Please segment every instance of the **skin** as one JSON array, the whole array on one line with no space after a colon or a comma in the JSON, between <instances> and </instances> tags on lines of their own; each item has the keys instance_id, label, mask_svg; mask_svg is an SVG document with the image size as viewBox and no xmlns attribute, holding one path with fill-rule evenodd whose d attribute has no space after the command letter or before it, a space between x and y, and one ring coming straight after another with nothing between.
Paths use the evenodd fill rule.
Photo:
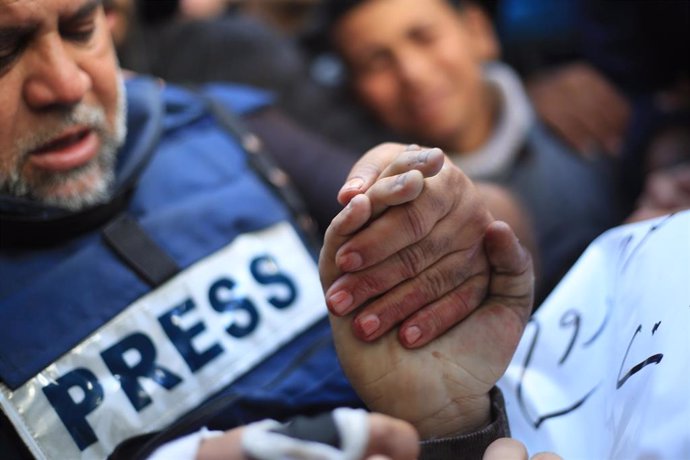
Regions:
<instances>
[{"instance_id":1,"label":"skin","mask_svg":"<svg viewBox=\"0 0 690 460\"><path fill-rule=\"evenodd\" d=\"M84 207L109 172L97 160L103 157L108 136L115 137L120 116L119 72L100 3L87 0L0 0L0 96L5 104L0 115L0 176L3 186L13 173L26 185L28 197L65 206L78 198L74 207ZM416 287L427 278L421 276L429 266L442 257L439 242L464 241L457 233L457 216L466 215L468 245L456 249L464 260L480 267L478 273L467 273L465 279L449 276L443 278L439 292L427 291L430 301L470 279L476 283L466 295L471 301L460 302L469 309L461 313L465 316L482 300L489 279L481 246L481 236L492 219L465 178L442 161L435 171L402 172L395 161L387 170L381 166L391 164L391 157L378 150L373 156L384 174L371 173L379 169L356 168L351 179L360 182L348 184L342 195L364 192L352 208L359 209L357 202L366 202L370 212L364 222L386 209L386 219L378 219L373 223L386 222L402 232L403 237L387 238L384 245L372 244L372 226L355 234L337 231L330 237L327 252L347 248L329 260L327 272L335 274L344 269L367 268L371 277L390 269L407 270L409 279L417 279ZM444 433L443 428L468 429L486 420L486 394L476 394L469 399L476 402L467 412L477 417L469 421L464 410L460 426L456 424L456 410L464 409L454 404L440 426L435 418L423 417L421 433L433 432ZM385 262L402 250L414 251L420 240L435 251L415 250L424 256L418 266L399 261ZM422 335L425 342L462 317L451 312L451 323L430 321L429 335ZM79 110L103 112L103 122L73 121L73 113ZM458 201L442 199L450 186L464 188L463 199ZM359 254L362 266L353 268L345 262L348 254ZM429 186L419 186L423 176L437 174L438 180ZM378 195L386 184L390 187L392 199ZM445 309L438 305L427 317L432 319ZM426 157L421 168L439 164ZM492 375L499 376L500 361L495 368L489 365ZM346 347L349 335L338 343L339 348ZM415 284L411 283L404 288L415 293ZM490 282L492 287L502 279L498 276ZM446 391L439 395L439 401L451 394ZM409 165L409 157L403 156L402 165ZM514 335L502 333L510 343ZM343 237L349 240L346 245L340 244ZM403 308L403 318L411 313ZM409 216L420 218L416 224ZM397 415L397 408L391 407L393 415ZM430 207L431 213L421 213ZM433 225L445 221L448 225ZM502 348L500 358L507 352Z\"/></svg>"},{"instance_id":2,"label":"skin","mask_svg":"<svg viewBox=\"0 0 690 460\"><path fill-rule=\"evenodd\" d=\"M516 347L531 311L533 295L533 273L529 254L519 243L509 226L502 222L493 222L484 230L474 229L483 240L491 270L491 281L486 297L476 311L441 338L418 350L410 350L401 346L394 333L387 334L373 344L365 344L354 336L348 319L331 315L334 338L340 361L358 393L371 409L385 412L369 414L370 436L364 459L385 458L400 459L417 458L418 440L458 435L479 429L489 422L489 390L504 371ZM341 192L341 198L349 202L349 206L334 219L327 233L319 265L325 291L335 273L339 272L335 249L364 229L371 220L399 206L412 203L421 197L429 179L443 173L444 164L439 170L433 153L424 156L428 162L420 171L409 171L416 150L387 145L378 148L399 154L364 193L357 193L368 181L367 171L377 170L366 156L353 172L350 181ZM196 458L206 460L225 458L244 459L241 447L242 427L227 432L222 436L203 441ZM505 454L519 459L525 451L523 446L513 440L502 440L488 452L495 459ZM466 192L467 184L458 191Z\"/></svg>"},{"instance_id":3,"label":"skin","mask_svg":"<svg viewBox=\"0 0 690 460\"><path fill-rule=\"evenodd\" d=\"M368 0L350 10L334 25L333 36L335 44L349 66L352 85L362 101L388 126L402 134L451 151L459 152L470 151L482 145L489 136L493 122L496 103L494 94L482 80L481 63L498 55L498 46L489 21L480 9L470 4L460 12L444 0Z\"/></svg>"},{"instance_id":4,"label":"skin","mask_svg":"<svg viewBox=\"0 0 690 460\"><path fill-rule=\"evenodd\" d=\"M100 2L92 0L0 0L0 98L3 102L3 109L0 113L0 192L9 192L48 203L75 209L104 198L113 164L112 158L103 158L106 145L110 157L114 156L115 146L125 134L121 126L122 110L118 67Z\"/></svg>"},{"instance_id":5,"label":"skin","mask_svg":"<svg viewBox=\"0 0 690 460\"><path fill-rule=\"evenodd\" d=\"M0 65L0 95L5 103L0 114L0 191L74 210L108 199L116 148L112 139L122 140L124 132L118 129L124 112L117 104L123 94L118 91L119 71L104 15L99 3L92 0L0 0ZM365 318L358 318L354 325L364 340L374 340L420 310L427 311L402 325L400 336L406 346L422 346L463 318L479 303L489 281L479 240L464 242L457 232L458 223L469 223L483 230L492 219L486 208L474 206L476 195L473 190L461 200L446 191L464 186L468 179L449 169L423 191L419 201L387 215L341 248L339 277L348 274L338 290L346 292L361 281L366 290L357 292L355 300L343 314L375 297L379 298ZM340 197L343 205L356 193L365 193L379 178L380 173L396 158L403 147L383 146L375 150L355 167ZM440 151L431 156L414 154L412 167L427 175L429 168L442 166L443 160ZM102 123L72 121L72 114L84 110L104 113ZM406 281L393 292L396 276ZM371 331L372 316L380 319L375 331ZM362 261L359 267L346 263L354 258ZM474 268L470 272L461 268L468 265Z\"/></svg>"},{"instance_id":6,"label":"skin","mask_svg":"<svg viewBox=\"0 0 690 460\"><path fill-rule=\"evenodd\" d=\"M368 415L370 428L369 439L363 458L369 460L380 459L413 460L418 457L419 448L417 433L409 423L381 414L373 413ZM242 451L241 443L243 428L238 428L227 432L222 436L205 440L201 443L196 459L201 460L247 460L248 458Z\"/></svg>"},{"instance_id":7,"label":"skin","mask_svg":"<svg viewBox=\"0 0 690 460\"><path fill-rule=\"evenodd\" d=\"M625 133L631 114L630 104L614 85L592 66L584 62L576 62L559 67L554 71L546 71L539 73L527 82L527 90L536 110L544 121L568 143L583 155L592 156L602 151L614 156L619 154Z\"/></svg>"},{"instance_id":8,"label":"skin","mask_svg":"<svg viewBox=\"0 0 690 460\"><path fill-rule=\"evenodd\" d=\"M520 442L511 438L503 438L495 441L488 447L483 456L483 460L528 460L528 453L526 447ZM553 453L543 452L545 453L538 453L531 457L531 460L562 460L561 457Z\"/></svg>"},{"instance_id":9,"label":"skin","mask_svg":"<svg viewBox=\"0 0 690 460\"><path fill-rule=\"evenodd\" d=\"M530 314L533 300L533 270L529 254L519 243L509 226L496 220L483 232L486 251L491 269L491 279L487 294L479 306L460 323L424 347L412 350L403 348L394 333L389 333L370 344L363 343L354 336L347 317L330 316L334 339L341 365L356 391L369 408L411 422L423 440L460 435L480 429L489 422L489 391L507 368ZM360 223L345 216L342 221L334 222L335 231L326 237L337 239L338 233L346 233L351 224L356 227ZM322 255L319 268L325 272L336 261L327 259Z\"/></svg>"},{"instance_id":10,"label":"skin","mask_svg":"<svg viewBox=\"0 0 690 460\"><path fill-rule=\"evenodd\" d=\"M351 314L354 334L363 341L375 341L398 325L398 338L405 347L415 348L423 346L468 316L484 299L489 281L489 269L483 245L483 235L493 218L479 191L464 174L444 157L439 149L406 148L396 144L385 144L369 152L356 164L339 196L341 202L348 205L328 229L321 253L321 260L334 260L336 265L325 265L321 272L321 281L325 288L327 305L332 314L340 316ZM433 173L424 182L424 189L415 200L387 209L381 218L368 222L355 221L358 225L342 225L353 220L350 212L354 206L371 207L374 218L393 202L375 203L377 185L411 166Z\"/></svg>"},{"instance_id":11,"label":"skin","mask_svg":"<svg viewBox=\"0 0 690 460\"><path fill-rule=\"evenodd\" d=\"M115 47L123 45L129 33L129 25L134 13L134 5L132 0L108 0L103 2L104 7L108 24Z\"/></svg>"}]
</instances>

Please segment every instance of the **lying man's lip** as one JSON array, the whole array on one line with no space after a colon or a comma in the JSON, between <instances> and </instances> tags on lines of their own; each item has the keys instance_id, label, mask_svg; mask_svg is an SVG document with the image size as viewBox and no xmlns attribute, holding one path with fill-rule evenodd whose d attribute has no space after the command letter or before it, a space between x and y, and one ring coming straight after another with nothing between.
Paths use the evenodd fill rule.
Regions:
<instances>
[{"instance_id":1,"label":"lying man's lip","mask_svg":"<svg viewBox=\"0 0 690 460\"><path fill-rule=\"evenodd\" d=\"M100 139L96 132L89 128L81 127L77 127L67 130L58 137L38 148L30 153L29 161L35 167L46 170L55 171L63 171L70 170L83 165L87 163L91 160L98 154L100 147Z\"/></svg>"}]
</instances>

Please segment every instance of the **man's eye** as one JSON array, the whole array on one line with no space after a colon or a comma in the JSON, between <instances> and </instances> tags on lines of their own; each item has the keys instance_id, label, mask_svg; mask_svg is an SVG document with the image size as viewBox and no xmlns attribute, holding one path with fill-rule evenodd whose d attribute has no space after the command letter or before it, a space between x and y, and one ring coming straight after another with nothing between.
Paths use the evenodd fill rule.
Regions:
<instances>
[{"instance_id":1,"label":"man's eye","mask_svg":"<svg viewBox=\"0 0 690 460\"><path fill-rule=\"evenodd\" d=\"M10 45L0 45L0 73L7 69L17 58L21 53L24 47L22 43L17 43Z\"/></svg>"},{"instance_id":2,"label":"man's eye","mask_svg":"<svg viewBox=\"0 0 690 460\"><path fill-rule=\"evenodd\" d=\"M94 34L95 30L95 24L91 23L82 25L66 28L61 31L62 36L68 39L76 42L85 43L89 41Z\"/></svg>"},{"instance_id":3,"label":"man's eye","mask_svg":"<svg viewBox=\"0 0 690 460\"><path fill-rule=\"evenodd\" d=\"M361 62L358 67L359 72L363 74L371 74L382 71L386 69L390 66L391 62L391 58L385 53L376 53Z\"/></svg>"},{"instance_id":4,"label":"man's eye","mask_svg":"<svg viewBox=\"0 0 690 460\"><path fill-rule=\"evenodd\" d=\"M417 43L427 45L432 44L436 41L438 37L438 33L432 29L420 29L416 30L412 33L412 37Z\"/></svg>"}]
</instances>

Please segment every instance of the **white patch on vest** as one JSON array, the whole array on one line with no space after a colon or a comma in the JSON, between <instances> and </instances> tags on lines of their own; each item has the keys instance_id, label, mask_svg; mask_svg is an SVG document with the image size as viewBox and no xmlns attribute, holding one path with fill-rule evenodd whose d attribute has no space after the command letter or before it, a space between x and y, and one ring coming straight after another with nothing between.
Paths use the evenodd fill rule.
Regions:
<instances>
[{"instance_id":1,"label":"white patch on vest","mask_svg":"<svg viewBox=\"0 0 690 460\"><path fill-rule=\"evenodd\" d=\"M0 404L37 458L58 458L104 459L121 441L132 436L164 427L257 365L287 342L324 317L326 313L316 265L289 224L281 223L263 231L239 236L228 246L195 264L158 289L144 296L14 392L1 385ZM142 333L155 344L156 363L183 380L169 390L148 378L137 378L139 384L153 401L138 412L104 362L101 353L127 336ZM77 368L86 368L96 376L103 389L103 401L85 418L99 440L81 452L44 393L43 387ZM206 328L191 340L193 349L201 353L216 344L224 351L193 373L164 330L158 318L189 298L195 302L195 308L175 318L176 324L184 331L201 322ZM245 297L256 307L260 320L255 330L240 339L232 336L225 330L232 323L246 328L252 317L244 311L220 313L212 308L209 299L209 287L220 278L233 280L233 290L222 288L217 292L220 300ZM260 256L270 256L272 261L264 260L260 265L261 275L282 274L291 280L297 289L296 297L290 305L280 309L269 303L270 298L287 299L291 291L285 286L278 284L261 284L251 273L250 264ZM131 348L122 354L122 359L130 368L141 361L141 353ZM68 391L76 404L84 398L84 391L76 387Z\"/></svg>"}]
</instances>

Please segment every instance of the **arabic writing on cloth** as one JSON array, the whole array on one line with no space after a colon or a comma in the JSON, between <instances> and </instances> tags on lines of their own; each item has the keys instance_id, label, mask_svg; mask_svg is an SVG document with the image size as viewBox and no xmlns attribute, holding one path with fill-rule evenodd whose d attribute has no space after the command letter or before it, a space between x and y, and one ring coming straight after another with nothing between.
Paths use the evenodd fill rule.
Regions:
<instances>
[{"instance_id":1,"label":"arabic writing on cloth","mask_svg":"<svg viewBox=\"0 0 690 460\"><path fill-rule=\"evenodd\" d=\"M617 228L605 233L592 244L532 318L509 368L499 384L505 394L512 435L526 444L530 452L553 451L568 459L637 459L648 458L689 459L690 452L690 212L685 212Z\"/></svg>"}]
</instances>

